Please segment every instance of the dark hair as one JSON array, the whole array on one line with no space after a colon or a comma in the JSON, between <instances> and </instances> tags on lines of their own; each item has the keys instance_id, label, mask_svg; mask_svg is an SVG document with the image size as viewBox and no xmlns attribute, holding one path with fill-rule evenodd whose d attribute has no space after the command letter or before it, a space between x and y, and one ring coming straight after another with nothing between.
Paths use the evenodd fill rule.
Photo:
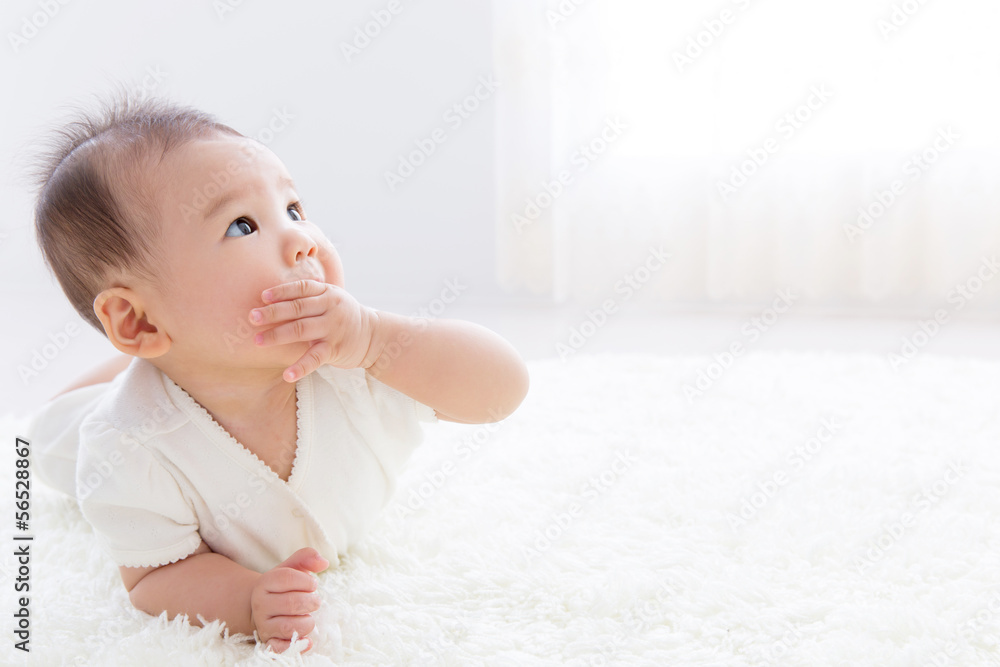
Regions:
<instances>
[{"instance_id":1,"label":"dark hair","mask_svg":"<svg viewBox=\"0 0 1000 667\"><path fill-rule=\"evenodd\" d=\"M36 237L44 259L76 311L102 334L106 334L92 307L98 293L128 276L154 285L158 270L155 250L161 235L149 181L143 176L171 150L196 139L220 133L244 136L210 114L166 100L123 91L101 102L96 112L77 108L75 115L42 141L42 149L36 152L29 174L38 190L34 213Z\"/></svg>"}]
</instances>

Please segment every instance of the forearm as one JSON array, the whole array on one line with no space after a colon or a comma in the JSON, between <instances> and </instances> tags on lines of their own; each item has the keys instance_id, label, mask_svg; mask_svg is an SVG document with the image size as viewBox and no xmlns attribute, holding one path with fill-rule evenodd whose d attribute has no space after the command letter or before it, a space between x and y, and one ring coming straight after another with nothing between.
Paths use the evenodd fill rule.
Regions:
<instances>
[{"instance_id":1,"label":"forearm","mask_svg":"<svg viewBox=\"0 0 1000 667\"><path fill-rule=\"evenodd\" d=\"M376 310L377 319L371 345L363 365L372 376L455 421L467 423L497 422L513 412L522 401L528 390L528 375L524 362L513 346L497 334L482 326L467 321L448 319L434 320L403 316Z\"/></svg>"},{"instance_id":2,"label":"forearm","mask_svg":"<svg viewBox=\"0 0 1000 667\"><path fill-rule=\"evenodd\" d=\"M130 364L134 357L127 355L123 355L113 358L99 365L91 371L77 379L75 382L52 397L53 398L68 392L72 390L92 385L111 381Z\"/></svg>"},{"instance_id":3,"label":"forearm","mask_svg":"<svg viewBox=\"0 0 1000 667\"><path fill-rule=\"evenodd\" d=\"M166 610L170 619L179 614L187 614L191 624L201 625L197 618L199 613L208 621L219 619L225 622L231 633L253 634L254 629L251 622L251 593L261 574L240 565L220 554L209 552L194 555L154 570L141 579L128 594L134 607L155 616Z\"/></svg>"}]
</instances>

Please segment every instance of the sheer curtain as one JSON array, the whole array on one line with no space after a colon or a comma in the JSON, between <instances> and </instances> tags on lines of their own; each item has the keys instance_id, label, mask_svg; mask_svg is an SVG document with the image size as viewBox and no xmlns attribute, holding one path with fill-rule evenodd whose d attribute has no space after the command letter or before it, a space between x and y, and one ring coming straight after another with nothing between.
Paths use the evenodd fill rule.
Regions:
<instances>
[{"instance_id":1,"label":"sheer curtain","mask_svg":"<svg viewBox=\"0 0 1000 667\"><path fill-rule=\"evenodd\" d=\"M795 295L797 305L823 308L956 309L958 285L971 295L962 306L989 312L1000 304L1000 279L992 280L994 252L1000 257L1000 43L994 35L1000 9L992 0L959 0L949 3L771 0L665 2L654 0L497 0L494 5L497 100L497 234L499 279L505 288L587 303L625 297L660 304L755 304L770 301L783 289ZM665 263L651 258L668 253Z\"/></svg>"}]
</instances>

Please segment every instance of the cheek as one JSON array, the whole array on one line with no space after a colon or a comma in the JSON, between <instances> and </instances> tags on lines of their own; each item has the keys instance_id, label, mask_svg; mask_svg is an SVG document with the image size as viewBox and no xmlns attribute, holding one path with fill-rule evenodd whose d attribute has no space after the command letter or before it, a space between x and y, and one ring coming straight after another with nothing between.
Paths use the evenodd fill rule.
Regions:
<instances>
[{"instance_id":1,"label":"cheek","mask_svg":"<svg viewBox=\"0 0 1000 667\"><path fill-rule=\"evenodd\" d=\"M230 331L245 325L250 325L249 316L250 310L263 305L260 295L267 285L259 286L243 277L235 275L215 275L208 280L211 284L190 286L188 303L181 303L181 317L187 312L191 320L190 324L208 334Z\"/></svg>"},{"instance_id":2,"label":"cheek","mask_svg":"<svg viewBox=\"0 0 1000 667\"><path fill-rule=\"evenodd\" d=\"M332 249L331 245L329 250L320 245L323 250L320 256L320 260L323 266L324 272L328 282L339 286L343 286L344 280L344 273L342 263L336 251Z\"/></svg>"},{"instance_id":3,"label":"cheek","mask_svg":"<svg viewBox=\"0 0 1000 667\"><path fill-rule=\"evenodd\" d=\"M253 342L253 334L268 329L271 325L262 326L254 324L249 318L251 310L264 305L260 297L261 292L272 285L258 285L246 280L228 281L217 290L214 298L204 303L202 313L206 324L201 335L210 348L242 353L259 354Z\"/></svg>"},{"instance_id":4,"label":"cheek","mask_svg":"<svg viewBox=\"0 0 1000 667\"><path fill-rule=\"evenodd\" d=\"M343 287L344 283L344 274L342 265L338 259L335 259L329 262L329 265L324 267L329 282L338 286Z\"/></svg>"},{"instance_id":5,"label":"cheek","mask_svg":"<svg viewBox=\"0 0 1000 667\"><path fill-rule=\"evenodd\" d=\"M328 283L335 284L339 286L343 286L343 268L339 255L333 245L321 230L313 225L312 236L317 245L318 251L317 258L322 266Z\"/></svg>"}]
</instances>

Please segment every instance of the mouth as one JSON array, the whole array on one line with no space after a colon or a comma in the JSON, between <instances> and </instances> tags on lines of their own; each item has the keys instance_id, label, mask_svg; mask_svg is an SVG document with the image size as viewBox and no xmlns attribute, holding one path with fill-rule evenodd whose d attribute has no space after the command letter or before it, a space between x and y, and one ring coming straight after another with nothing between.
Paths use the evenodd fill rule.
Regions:
<instances>
[{"instance_id":1,"label":"mouth","mask_svg":"<svg viewBox=\"0 0 1000 667\"><path fill-rule=\"evenodd\" d=\"M310 266L299 266L290 276L288 282L292 282L298 280L311 280L323 283L326 282L322 271Z\"/></svg>"}]
</instances>

